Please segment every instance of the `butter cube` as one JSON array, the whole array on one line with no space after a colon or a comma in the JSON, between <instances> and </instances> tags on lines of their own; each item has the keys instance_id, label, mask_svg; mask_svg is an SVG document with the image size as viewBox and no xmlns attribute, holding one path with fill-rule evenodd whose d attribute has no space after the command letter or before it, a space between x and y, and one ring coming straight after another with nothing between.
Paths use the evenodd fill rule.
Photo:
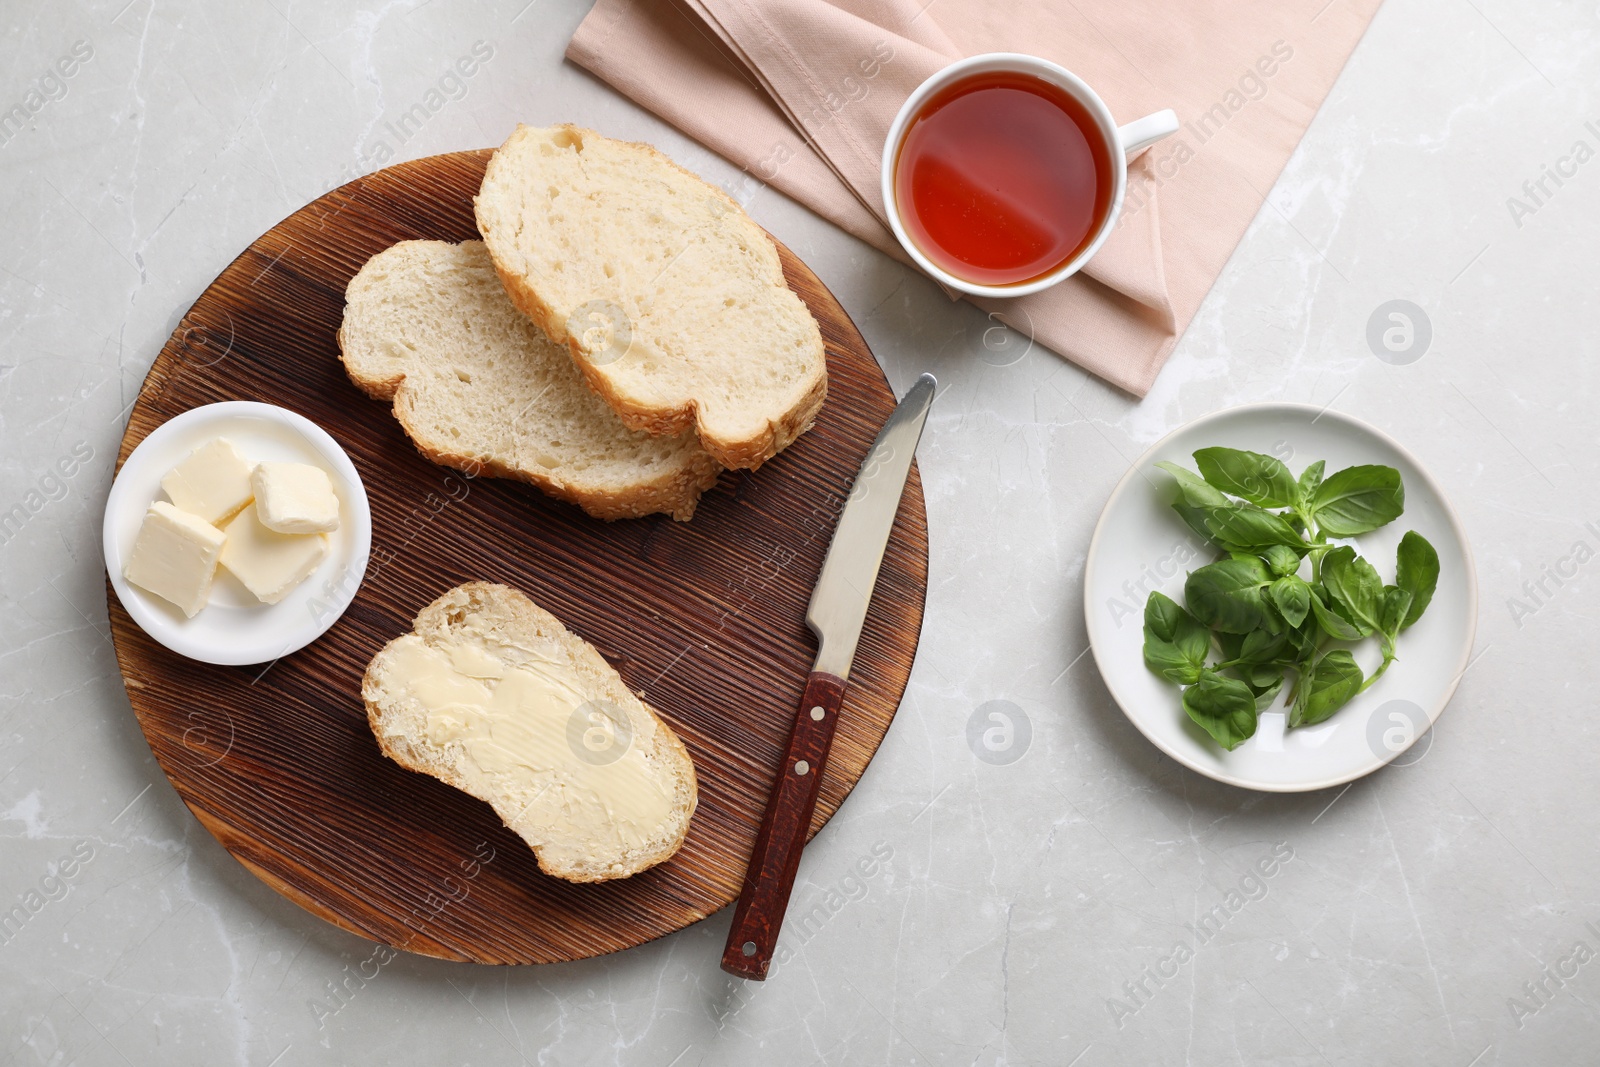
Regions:
<instances>
[{"instance_id":1,"label":"butter cube","mask_svg":"<svg viewBox=\"0 0 1600 1067\"><path fill-rule=\"evenodd\" d=\"M196 449L161 480L161 487L174 506L215 525L220 525L237 514L252 499L251 476L253 466L228 439L219 437Z\"/></svg>"},{"instance_id":2,"label":"butter cube","mask_svg":"<svg viewBox=\"0 0 1600 1067\"><path fill-rule=\"evenodd\" d=\"M220 563L263 603L277 604L298 584L313 573L328 553L328 538L323 534L283 534L269 529L260 522L256 507L250 504L223 529L227 539L221 551Z\"/></svg>"},{"instance_id":3,"label":"butter cube","mask_svg":"<svg viewBox=\"0 0 1600 1067\"><path fill-rule=\"evenodd\" d=\"M267 529L286 534L308 534L337 530L339 523L339 501L333 490L331 479L323 469L309 464L282 462L263 462L256 466L251 481L258 519Z\"/></svg>"},{"instance_id":4,"label":"butter cube","mask_svg":"<svg viewBox=\"0 0 1600 1067\"><path fill-rule=\"evenodd\" d=\"M131 554L124 568L124 576L131 583L171 602L191 618L206 604L218 560L226 542L224 533L211 524L164 501L157 501L150 506L142 523Z\"/></svg>"}]
</instances>

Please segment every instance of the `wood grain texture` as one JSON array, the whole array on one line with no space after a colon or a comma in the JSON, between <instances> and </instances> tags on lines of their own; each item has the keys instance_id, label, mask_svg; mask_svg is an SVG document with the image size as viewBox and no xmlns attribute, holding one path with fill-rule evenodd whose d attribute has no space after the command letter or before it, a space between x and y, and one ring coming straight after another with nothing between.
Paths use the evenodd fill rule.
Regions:
<instances>
[{"instance_id":1,"label":"wood grain texture","mask_svg":"<svg viewBox=\"0 0 1600 1067\"><path fill-rule=\"evenodd\" d=\"M518 482L466 477L423 460L384 404L364 397L344 376L335 341L346 283L370 256L400 239L474 239L472 204L489 152L442 155L386 169L331 192L271 229L224 271L187 313L154 363L132 412L118 461L166 419L201 404L247 398L280 404L321 424L349 454L365 483L373 513L373 556L363 586L343 618L321 639L272 665L238 668L203 665L172 654L138 630L107 585L112 632L130 701L156 758L191 811L241 863L296 904L348 930L398 948L442 958L504 964L574 960L630 947L693 923L731 902L737 894L815 650L803 614L849 482L896 399L857 330L817 278L780 244L787 280L818 318L827 352L831 394L813 430L758 472L726 472L687 524L660 517L603 524ZM625 881L576 886L539 873L532 851L500 823L487 804L384 759L368 727L358 687L368 659L445 589L476 578L520 588L594 645L674 728L696 761L700 803L684 847L670 861ZM812 835L837 810L880 744L904 690L921 625L927 577L927 528L919 475L913 465L869 614L811 827Z\"/></svg>"},{"instance_id":2,"label":"wood grain texture","mask_svg":"<svg viewBox=\"0 0 1600 1067\"><path fill-rule=\"evenodd\" d=\"M781 762L777 783L771 792L735 911L722 960L722 968L735 976L764 981L781 932L807 832L811 824L847 686L844 678L814 670L809 676L792 723L790 738Z\"/></svg>"}]
</instances>

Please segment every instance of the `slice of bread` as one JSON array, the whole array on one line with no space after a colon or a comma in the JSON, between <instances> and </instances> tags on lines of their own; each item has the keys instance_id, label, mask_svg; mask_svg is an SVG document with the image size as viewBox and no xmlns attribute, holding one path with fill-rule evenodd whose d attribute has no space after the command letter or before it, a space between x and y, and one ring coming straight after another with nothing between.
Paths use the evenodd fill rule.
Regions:
<instances>
[{"instance_id":1,"label":"slice of bread","mask_svg":"<svg viewBox=\"0 0 1600 1067\"><path fill-rule=\"evenodd\" d=\"M698 800L693 760L670 728L632 692L598 652L520 592L502 585L474 582L449 590L417 615L414 632L393 640L372 659L361 685L370 725L384 754L406 768L429 774L490 804L505 824L529 843L543 872L577 883L626 878L670 858L682 844Z\"/></svg>"},{"instance_id":2,"label":"slice of bread","mask_svg":"<svg viewBox=\"0 0 1600 1067\"><path fill-rule=\"evenodd\" d=\"M707 451L725 467L754 469L809 428L826 396L826 362L818 323L787 285L773 241L729 197L647 145L616 141L574 126L519 127L492 157L475 203L478 226L511 299L555 340L566 342L587 379L629 426L663 436L694 428Z\"/></svg>"},{"instance_id":3,"label":"slice of bread","mask_svg":"<svg viewBox=\"0 0 1600 1067\"><path fill-rule=\"evenodd\" d=\"M432 461L467 471L523 480L602 519L630 518L661 512L685 521L691 517L701 494L715 482L720 469L691 432L659 437L628 428L585 384L564 347L555 345L509 301L482 242L405 241L372 257L349 283L339 341L343 363L352 381L374 398L393 401L395 415L420 451Z\"/></svg>"}]
</instances>

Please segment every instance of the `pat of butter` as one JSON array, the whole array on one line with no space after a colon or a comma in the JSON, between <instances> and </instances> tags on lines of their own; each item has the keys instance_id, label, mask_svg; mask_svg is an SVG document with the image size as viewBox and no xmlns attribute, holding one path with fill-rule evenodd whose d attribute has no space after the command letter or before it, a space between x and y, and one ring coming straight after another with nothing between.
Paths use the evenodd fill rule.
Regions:
<instances>
[{"instance_id":1,"label":"pat of butter","mask_svg":"<svg viewBox=\"0 0 1600 1067\"><path fill-rule=\"evenodd\" d=\"M508 664L476 643L447 640L432 646L416 635L406 635L390 645L390 675L426 716L420 725L431 742L447 749L459 747L455 766L466 792L492 800L511 828L531 841L592 854L634 848L646 843L673 813L673 789L645 757L655 746L656 721L649 714L625 709L583 691L581 677L555 663L538 659Z\"/></svg>"},{"instance_id":2,"label":"pat of butter","mask_svg":"<svg viewBox=\"0 0 1600 1067\"><path fill-rule=\"evenodd\" d=\"M263 603L277 604L296 586L315 571L328 553L328 540L325 534L283 534L267 529L259 520L256 507L250 504L224 528L226 540L220 555L220 563Z\"/></svg>"},{"instance_id":3,"label":"pat of butter","mask_svg":"<svg viewBox=\"0 0 1600 1067\"><path fill-rule=\"evenodd\" d=\"M258 518L267 529L286 534L304 534L334 531L339 526L339 503L328 474L321 468L308 464L284 462L262 462L256 466L251 478Z\"/></svg>"},{"instance_id":4,"label":"pat of butter","mask_svg":"<svg viewBox=\"0 0 1600 1067\"><path fill-rule=\"evenodd\" d=\"M253 466L228 439L218 437L196 449L161 480L161 488L176 507L215 525L220 525L237 514L252 499L251 476Z\"/></svg>"},{"instance_id":5,"label":"pat of butter","mask_svg":"<svg viewBox=\"0 0 1600 1067\"><path fill-rule=\"evenodd\" d=\"M225 543L225 534L211 524L164 501L157 501L148 509L124 569L124 576L131 583L171 602L192 618L206 603L218 560Z\"/></svg>"}]
</instances>

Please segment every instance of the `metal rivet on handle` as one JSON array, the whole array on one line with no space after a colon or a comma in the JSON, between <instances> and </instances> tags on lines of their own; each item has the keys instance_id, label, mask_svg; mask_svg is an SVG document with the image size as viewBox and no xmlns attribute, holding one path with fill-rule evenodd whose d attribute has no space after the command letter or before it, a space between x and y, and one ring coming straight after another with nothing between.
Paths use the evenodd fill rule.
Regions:
<instances>
[{"instance_id":1,"label":"metal rivet on handle","mask_svg":"<svg viewBox=\"0 0 1600 1067\"><path fill-rule=\"evenodd\" d=\"M756 953L757 947L753 941L745 941L742 946L742 952L744 956L748 957L752 956Z\"/></svg>"},{"instance_id":2,"label":"metal rivet on handle","mask_svg":"<svg viewBox=\"0 0 1600 1067\"><path fill-rule=\"evenodd\" d=\"M800 760L794 765L795 774L803 776L809 772L810 768L808 761Z\"/></svg>"},{"instance_id":3,"label":"metal rivet on handle","mask_svg":"<svg viewBox=\"0 0 1600 1067\"><path fill-rule=\"evenodd\" d=\"M816 721L820 721L824 719L826 713L824 708L820 706L815 706L810 709L810 717Z\"/></svg>"}]
</instances>

